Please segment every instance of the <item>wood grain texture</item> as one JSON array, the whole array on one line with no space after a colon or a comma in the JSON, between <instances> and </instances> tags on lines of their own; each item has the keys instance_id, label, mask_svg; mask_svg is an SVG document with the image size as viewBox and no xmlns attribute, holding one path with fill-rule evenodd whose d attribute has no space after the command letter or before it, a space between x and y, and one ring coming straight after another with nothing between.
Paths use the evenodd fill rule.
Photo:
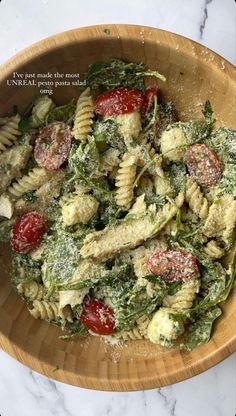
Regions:
<instances>
[{"instance_id":1,"label":"wood grain texture","mask_svg":"<svg viewBox=\"0 0 236 416\"><path fill-rule=\"evenodd\" d=\"M234 292L223 306L224 313L215 326L213 337L209 343L196 349L191 354L177 349L167 350L145 341L130 342L124 346L110 346L96 336L67 342L59 339L60 330L42 321L36 321L28 313L25 306L11 288L9 280L10 261L9 250L6 244L1 246L0 259L0 347L25 365L47 376L70 384L93 389L123 391L153 388L177 382L198 374L225 358L236 349L236 297ZM143 61L149 68L156 69L167 76L167 83L160 86L164 99L174 101L179 113L179 118L183 120L199 118L205 100L210 98L218 124L236 128L236 69L218 55L194 42L177 35L147 27L124 25L104 25L73 30L51 37L28 48L18 54L1 66L0 71L1 116L9 112L13 104L17 104L20 110L24 110L37 93L34 87L22 88L10 87L6 85L6 79L11 78L13 71L24 72L78 72L82 74L89 64L98 61L105 61L112 57L118 57L133 61ZM58 103L64 103L77 94L76 87L55 89L53 99ZM104 33L105 28L110 30L110 34ZM60 370L52 371L57 365Z\"/></svg>"}]
</instances>

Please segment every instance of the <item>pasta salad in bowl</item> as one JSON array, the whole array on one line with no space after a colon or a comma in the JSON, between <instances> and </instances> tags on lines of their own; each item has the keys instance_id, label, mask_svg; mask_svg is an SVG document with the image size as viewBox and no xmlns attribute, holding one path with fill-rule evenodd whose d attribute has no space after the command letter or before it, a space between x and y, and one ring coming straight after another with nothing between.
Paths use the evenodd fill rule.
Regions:
<instances>
[{"instance_id":1,"label":"pasta salad in bowl","mask_svg":"<svg viewBox=\"0 0 236 416\"><path fill-rule=\"evenodd\" d=\"M1 170L0 201L0 236L2 241L10 241L12 252L12 283L33 317L60 326L66 333L60 337L68 340L87 335L100 336L111 342L115 339L121 342L143 339L166 348L176 346L189 351L210 340L216 319L222 314L220 303L226 301L235 282L236 164L236 131L227 127L215 128L213 110L210 101L203 103L202 119L197 121L180 121L173 103L161 99L161 83L167 79L158 72L149 70L143 63L127 62L118 58L101 63L91 64L84 75L85 88L67 104L57 105L48 95L41 95L32 102L24 114L15 113L0 120L0 166Z\"/></svg>"}]
</instances>

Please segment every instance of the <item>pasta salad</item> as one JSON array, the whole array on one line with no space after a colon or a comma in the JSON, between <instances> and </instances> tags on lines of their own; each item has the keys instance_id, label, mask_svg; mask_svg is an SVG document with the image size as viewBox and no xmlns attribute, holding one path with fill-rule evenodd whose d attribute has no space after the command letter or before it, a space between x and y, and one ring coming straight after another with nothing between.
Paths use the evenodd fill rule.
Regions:
<instances>
[{"instance_id":1,"label":"pasta salad","mask_svg":"<svg viewBox=\"0 0 236 416\"><path fill-rule=\"evenodd\" d=\"M156 79L166 81L164 76L148 69L141 63L128 63L118 59L109 62L91 64L84 76L86 88L67 104L58 106L47 95L36 98L24 114L20 116L14 107L14 114L0 119L0 240L10 241L12 252L12 283L34 318L42 319L59 326L68 333L61 337L67 339L88 334L123 340L144 339L164 347L171 347L176 344L189 351L210 339L214 322L222 313L220 303L226 301L235 282L236 164L236 132L227 128L214 129L214 120L210 102L204 104L202 121L178 121L173 103L161 101Z\"/></svg>"}]
</instances>

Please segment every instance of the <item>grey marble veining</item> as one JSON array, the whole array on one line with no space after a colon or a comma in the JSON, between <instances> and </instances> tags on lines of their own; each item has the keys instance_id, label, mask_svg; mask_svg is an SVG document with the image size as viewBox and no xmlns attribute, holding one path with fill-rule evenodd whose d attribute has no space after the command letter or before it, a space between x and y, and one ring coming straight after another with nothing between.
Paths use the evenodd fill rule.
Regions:
<instances>
[{"instance_id":1,"label":"grey marble veining","mask_svg":"<svg viewBox=\"0 0 236 416\"><path fill-rule=\"evenodd\" d=\"M193 378L171 386L146 391L122 393L96 392L67 385L48 379L28 369L0 351L0 416L149 416L234 416L236 412L236 353L213 368ZM49 35L76 27L102 23L129 23L153 26L181 34L197 41L211 48L230 61L236 64L236 4L234 0L135 0L121 0L117 2L109 0L71 0L67 2L60 0L1 0L0 5L0 64L21 49Z\"/></svg>"}]
</instances>

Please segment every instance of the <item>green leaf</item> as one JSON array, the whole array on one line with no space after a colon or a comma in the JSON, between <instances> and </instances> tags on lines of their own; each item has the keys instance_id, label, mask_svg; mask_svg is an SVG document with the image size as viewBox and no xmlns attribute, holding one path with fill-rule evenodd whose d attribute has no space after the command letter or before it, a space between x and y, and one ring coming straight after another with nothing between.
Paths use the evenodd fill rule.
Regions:
<instances>
[{"instance_id":1,"label":"green leaf","mask_svg":"<svg viewBox=\"0 0 236 416\"><path fill-rule=\"evenodd\" d=\"M18 253L12 252L12 267L11 278L13 285L18 285L19 283L23 283L35 280L36 281L40 282L41 278L41 271L42 261L40 260L36 261L32 259L31 255L29 254Z\"/></svg>"},{"instance_id":2,"label":"green leaf","mask_svg":"<svg viewBox=\"0 0 236 416\"><path fill-rule=\"evenodd\" d=\"M24 132L29 130L31 127L29 118L22 118L19 123L18 126L20 130Z\"/></svg>"},{"instance_id":3,"label":"green leaf","mask_svg":"<svg viewBox=\"0 0 236 416\"><path fill-rule=\"evenodd\" d=\"M191 351L198 346L207 343L210 339L212 331L212 327L214 322L222 313L221 309L217 305L207 310L202 311L202 313L198 314L196 318L195 322L191 323L186 330L184 336L183 341L179 347L188 351Z\"/></svg>"},{"instance_id":4,"label":"green leaf","mask_svg":"<svg viewBox=\"0 0 236 416\"><path fill-rule=\"evenodd\" d=\"M35 196L35 192L31 191L32 192L26 192L22 194L22 199L27 202L30 203L34 203L37 199L36 194Z\"/></svg>"},{"instance_id":5,"label":"green leaf","mask_svg":"<svg viewBox=\"0 0 236 416\"><path fill-rule=\"evenodd\" d=\"M132 87L140 90L144 90L144 82L142 73L145 69L144 63L128 63L123 61L119 59L114 59L108 63L97 63L90 65L84 77L86 81L86 85L91 87L91 89L104 90L109 90L120 86L127 87Z\"/></svg>"},{"instance_id":6,"label":"green leaf","mask_svg":"<svg viewBox=\"0 0 236 416\"><path fill-rule=\"evenodd\" d=\"M45 121L46 125L53 122L58 121L64 122L69 125L72 125L73 120L76 107L76 100L72 99L70 102L64 105L56 107L49 111L49 112L46 117Z\"/></svg>"}]
</instances>

